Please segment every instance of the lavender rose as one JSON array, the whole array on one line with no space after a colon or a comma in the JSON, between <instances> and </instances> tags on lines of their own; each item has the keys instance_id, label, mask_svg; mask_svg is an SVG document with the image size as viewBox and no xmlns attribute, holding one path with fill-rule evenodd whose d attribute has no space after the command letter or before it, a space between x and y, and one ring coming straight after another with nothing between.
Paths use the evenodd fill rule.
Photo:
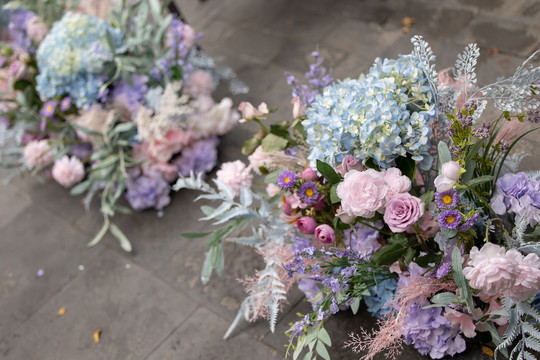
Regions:
<instances>
[{"instance_id":1,"label":"lavender rose","mask_svg":"<svg viewBox=\"0 0 540 360\"><path fill-rule=\"evenodd\" d=\"M424 209L425 205L422 200L407 193L403 193L395 196L388 200L384 216L384 220L393 232L401 233L405 231L422 217L424 213Z\"/></svg>"}]
</instances>

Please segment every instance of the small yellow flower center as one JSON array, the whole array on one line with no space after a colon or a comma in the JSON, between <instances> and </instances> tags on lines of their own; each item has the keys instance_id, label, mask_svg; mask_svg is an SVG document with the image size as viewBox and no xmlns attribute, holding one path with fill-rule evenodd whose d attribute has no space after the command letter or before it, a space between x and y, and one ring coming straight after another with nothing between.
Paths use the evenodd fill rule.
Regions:
<instances>
[{"instance_id":1,"label":"small yellow flower center","mask_svg":"<svg viewBox=\"0 0 540 360\"><path fill-rule=\"evenodd\" d=\"M447 194L442 197L442 201L443 203L448 205L448 204L452 203L452 198L451 196Z\"/></svg>"},{"instance_id":2,"label":"small yellow flower center","mask_svg":"<svg viewBox=\"0 0 540 360\"><path fill-rule=\"evenodd\" d=\"M289 177L285 177L284 182L286 183L290 182L290 178Z\"/></svg>"},{"instance_id":3,"label":"small yellow flower center","mask_svg":"<svg viewBox=\"0 0 540 360\"><path fill-rule=\"evenodd\" d=\"M305 192L306 195L310 197L313 196L314 192L311 188L308 188Z\"/></svg>"},{"instance_id":4,"label":"small yellow flower center","mask_svg":"<svg viewBox=\"0 0 540 360\"><path fill-rule=\"evenodd\" d=\"M446 218L446 222L450 224L454 222L455 221L455 217L453 216L449 216Z\"/></svg>"},{"instance_id":5,"label":"small yellow flower center","mask_svg":"<svg viewBox=\"0 0 540 360\"><path fill-rule=\"evenodd\" d=\"M48 112L52 111L52 105L48 105L47 110Z\"/></svg>"}]
</instances>

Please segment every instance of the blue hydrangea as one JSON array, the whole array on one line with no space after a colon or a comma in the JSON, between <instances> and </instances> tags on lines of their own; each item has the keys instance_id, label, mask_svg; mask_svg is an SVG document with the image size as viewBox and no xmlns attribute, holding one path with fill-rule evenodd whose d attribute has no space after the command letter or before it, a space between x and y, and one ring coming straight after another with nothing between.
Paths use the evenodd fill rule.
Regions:
<instances>
[{"instance_id":1,"label":"blue hydrangea","mask_svg":"<svg viewBox=\"0 0 540 360\"><path fill-rule=\"evenodd\" d=\"M340 163L347 154L363 159L373 158L374 162L383 168L391 167L397 157L411 155L414 160L419 161L423 169L430 168L432 160L428 153L430 146L431 124L438 114L434 96L424 73L414 62L410 56L401 56L396 60L376 59L368 74L357 79L347 79L327 86L306 111L307 119L301 122L307 132L307 142L312 150L309 156L312 168L316 166L316 159L322 160L334 166Z\"/></svg>"},{"instance_id":2,"label":"blue hydrangea","mask_svg":"<svg viewBox=\"0 0 540 360\"><path fill-rule=\"evenodd\" d=\"M378 281L377 285L371 288L369 296L364 296L363 298L367 306L368 311L378 318L380 318L389 312L390 308L384 306L393 298L397 288L397 282L394 278L390 278L379 282Z\"/></svg>"},{"instance_id":3,"label":"blue hydrangea","mask_svg":"<svg viewBox=\"0 0 540 360\"><path fill-rule=\"evenodd\" d=\"M64 15L62 19L53 25L52 29L42 42L37 51L37 61L40 73L36 78L37 84L36 88L43 99L49 99L61 95L67 95L71 97L79 108L89 106L97 100L100 87L105 83L108 73L105 64L112 62L113 56L107 42L107 32L109 32L116 50L120 48L122 37L120 30L114 28L105 20L83 14L69 12Z\"/></svg>"}]
</instances>

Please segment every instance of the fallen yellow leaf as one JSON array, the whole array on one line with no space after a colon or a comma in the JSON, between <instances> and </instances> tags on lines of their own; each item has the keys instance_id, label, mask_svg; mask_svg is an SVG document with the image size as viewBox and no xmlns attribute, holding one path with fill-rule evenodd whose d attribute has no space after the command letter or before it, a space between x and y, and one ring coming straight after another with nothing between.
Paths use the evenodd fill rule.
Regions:
<instances>
[{"instance_id":1,"label":"fallen yellow leaf","mask_svg":"<svg viewBox=\"0 0 540 360\"><path fill-rule=\"evenodd\" d=\"M416 21L414 18L406 17L404 17L401 22L402 26L407 27L409 27L413 25Z\"/></svg>"},{"instance_id":2,"label":"fallen yellow leaf","mask_svg":"<svg viewBox=\"0 0 540 360\"><path fill-rule=\"evenodd\" d=\"M67 308L63 307L59 309L57 313L58 316L60 316L64 314L65 314L66 310L66 309Z\"/></svg>"},{"instance_id":3,"label":"fallen yellow leaf","mask_svg":"<svg viewBox=\"0 0 540 360\"><path fill-rule=\"evenodd\" d=\"M494 353L492 349L486 346L482 346L482 348L481 348L483 352L487 355L491 357L493 357Z\"/></svg>"},{"instance_id":4,"label":"fallen yellow leaf","mask_svg":"<svg viewBox=\"0 0 540 360\"><path fill-rule=\"evenodd\" d=\"M99 343L101 332L101 331L102 330L98 329L94 331L93 335L93 339L95 344Z\"/></svg>"},{"instance_id":5,"label":"fallen yellow leaf","mask_svg":"<svg viewBox=\"0 0 540 360\"><path fill-rule=\"evenodd\" d=\"M494 47L494 48L489 49L488 51L488 55L494 56L498 54L499 54L499 49Z\"/></svg>"}]
</instances>

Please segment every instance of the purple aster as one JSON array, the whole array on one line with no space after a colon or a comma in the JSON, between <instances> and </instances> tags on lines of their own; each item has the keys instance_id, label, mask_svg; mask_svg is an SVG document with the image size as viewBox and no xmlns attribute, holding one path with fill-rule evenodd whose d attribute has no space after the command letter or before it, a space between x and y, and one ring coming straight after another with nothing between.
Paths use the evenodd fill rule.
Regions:
<instances>
[{"instance_id":1,"label":"purple aster","mask_svg":"<svg viewBox=\"0 0 540 360\"><path fill-rule=\"evenodd\" d=\"M306 182L300 186L299 192L299 196L301 200L305 203L309 205L315 204L318 200L319 194L316 183L311 182Z\"/></svg>"},{"instance_id":2,"label":"purple aster","mask_svg":"<svg viewBox=\"0 0 540 360\"><path fill-rule=\"evenodd\" d=\"M470 229L477 221L480 215L478 211L477 213L474 214L467 219L466 219L465 223L461 226L460 230L462 231L466 231Z\"/></svg>"},{"instance_id":3,"label":"purple aster","mask_svg":"<svg viewBox=\"0 0 540 360\"><path fill-rule=\"evenodd\" d=\"M441 279L450 273L451 269L451 265L450 264L445 262L446 263L442 263L438 268L436 273L436 277L437 279Z\"/></svg>"},{"instance_id":4,"label":"purple aster","mask_svg":"<svg viewBox=\"0 0 540 360\"><path fill-rule=\"evenodd\" d=\"M44 103L42 108L40 111L40 115L44 117L52 117L56 109L57 103L57 101L51 100Z\"/></svg>"},{"instance_id":5,"label":"purple aster","mask_svg":"<svg viewBox=\"0 0 540 360\"><path fill-rule=\"evenodd\" d=\"M279 174L277 181L278 184L282 189L287 190L291 189L296 183L296 175L293 171L287 170L285 170Z\"/></svg>"},{"instance_id":6,"label":"purple aster","mask_svg":"<svg viewBox=\"0 0 540 360\"><path fill-rule=\"evenodd\" d=\"M456 189L452 189L442 192L436 192L435 195L435 200L436 204L439 209L452 208L454 208L458 205L459 201L459 195Z\"/></svg>"},{"instance_id":7,"label":"purple aster","mask_svg":"<svg viewBox=\"0 0 540 360\"><path fill-rule=\"evenodd\" d=\"M458 229L459 226L463 217L461 213L457 210L446 210L441 212L438 216L438 221L441 227L447 229L454 230Z\"/></svg>"},{"instance_id":8,"label":"purple aster","mask_svg":"<svg viewBox=\"0 0 540 360\"><path fill-rule=\"evenodd\" d=\"M60 111L64 112L71 108L71 98L69 97L65 97L65 98L61 100L60 105Z\"/></svg>"}]
</instances>

